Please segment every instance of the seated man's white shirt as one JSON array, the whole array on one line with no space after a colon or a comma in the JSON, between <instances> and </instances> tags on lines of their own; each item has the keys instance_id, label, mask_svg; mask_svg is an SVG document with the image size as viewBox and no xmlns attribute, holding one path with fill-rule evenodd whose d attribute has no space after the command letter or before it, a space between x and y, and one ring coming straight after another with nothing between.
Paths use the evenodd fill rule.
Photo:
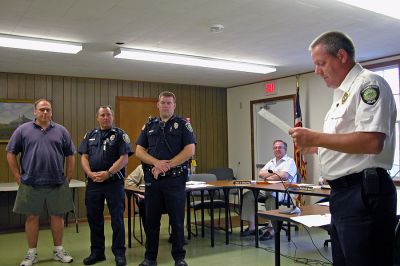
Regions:
<instances>
[{"instance_id":1,"label":"seated man's white shirt","mask_svg":"<svg viewBox=\"0 0 400 266\"><path fill-rule=\"evenodd\" d=\"M295 161L291 158L289 156L285 155L280 160L276 161L276 158L271 159L261 170L262 172L262 170L266 171L271 170L275 173L276 172L285 172L289 174L289 176L287 180L287 182L292 183L296 182L297 167L296 166ZM279 193L279 201L281 201L285 198L283 193ZM272 193L272 197L276 197L276 193Z\"/></svg>"}]
</instances>

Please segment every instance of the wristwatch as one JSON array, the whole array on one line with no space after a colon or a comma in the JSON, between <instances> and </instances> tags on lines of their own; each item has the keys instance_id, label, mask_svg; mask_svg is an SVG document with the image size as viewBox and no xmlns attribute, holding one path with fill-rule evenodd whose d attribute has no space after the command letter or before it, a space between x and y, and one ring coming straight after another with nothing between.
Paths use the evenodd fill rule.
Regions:
<instances>
[{"instance_id":1,"label":"wristwatch","mask_svg":"<svg viewBox=\"0 0 400 266\"><path fill-rule=\"evenodd\" d=\"M109 180L113 180L115 175L115 174L109 171L107 171L108 173L108 178Z\"/></svg>"}]
</instances>

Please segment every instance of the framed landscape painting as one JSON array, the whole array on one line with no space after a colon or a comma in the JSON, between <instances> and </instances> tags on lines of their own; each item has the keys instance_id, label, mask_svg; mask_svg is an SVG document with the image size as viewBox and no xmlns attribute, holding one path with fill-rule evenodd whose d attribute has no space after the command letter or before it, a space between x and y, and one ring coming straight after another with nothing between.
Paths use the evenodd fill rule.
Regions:
<instances>
[{"instance_id":1,"label":"framed landscape painting","mask_svg":"<svg viewBox=\"0 0 400 266\"><path fill-rule=\"evenodd\" d=\"M34 110L34 101L14 100L0 100L0 142L8 142L12 134L17 127L22 124L34 120L33 110Z\"/></svg>"}]
</instances>

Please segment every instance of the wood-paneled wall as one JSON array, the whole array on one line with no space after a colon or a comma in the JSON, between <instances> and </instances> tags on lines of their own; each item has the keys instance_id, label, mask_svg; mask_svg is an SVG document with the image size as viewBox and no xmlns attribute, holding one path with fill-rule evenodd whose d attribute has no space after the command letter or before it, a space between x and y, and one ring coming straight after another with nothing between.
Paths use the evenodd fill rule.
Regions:
<instances>
[{"instance_id":1,"label":"wood-paneled wall","mask_svg":"<svg viewBox=\"0 0 400 266\"><path fill-rule=\"evenodd\" d=\"M85 132L96 126L95 113L96 106L108 104L115 108L115 96L126 96L152 98L157 98L160 91L168 90L174 92L177 98L177 107L175 113L183 117L190 117L197 140L196 156L199 172L215 167L228 167L226 88L146 82L104 79L70 77L27 74L0 73L0 99L35 100L41 98L46 98L52 101L53 113L53 120L65 126L71 134L74 144L78 147ZM15 227L22 224L24 219L12 213L12 209L15 198L15 193L1 193L0 198L0 229ZM0 182L10 182L14 181L6 160L5 152L6 143L0 143L0 149L4 152L0 152ZM78 217L85 218L84 189L78 189L79 193L75 199ZM80 158L77 154L74 178L84 180L84 175L80 163ZM130 136L133 141L138 136Z\"/></svg>"}]
</instances>

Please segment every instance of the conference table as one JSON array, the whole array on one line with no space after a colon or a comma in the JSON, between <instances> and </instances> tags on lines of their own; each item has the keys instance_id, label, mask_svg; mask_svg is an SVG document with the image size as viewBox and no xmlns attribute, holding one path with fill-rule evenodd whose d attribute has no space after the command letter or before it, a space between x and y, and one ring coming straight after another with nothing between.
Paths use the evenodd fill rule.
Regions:
<instances>
[{"instance_id":1,"label":"conference table","mask_svg":"<svg viewBox=\"0 0 400 266\"><path fill-rule=\"evenodd\" d=\"M256 199L260 190L264 190L274 192L285 192L286 190L285 186L281 183L271 183L263 181L251 182L242 180L236 181L218 180L220 181L207 182L207 186L201 186L193 188L187 187L186 192L187 205L186 210L186 223L188 238L190 241L191 237L191 214L190 193L193 191L201 191L201 202L204 203L204 192L207 191L209 196L210 204L210 227L211 235L210 240L212 248L214 245L214 213L213 202L215 198L216 191L223 190L225 205L225 243L229 244L229 195L229 191L232 189L239 189L241 195L244 188L253 191ZM131 219L132 213L133 195L136 193L144 195L145 190L134 186L125 186L125 190L128 202L128 246L131 247L132 223ZM327 189L314 189L310 190L302 189L297 189L289 192L295 194L299 194L323 197L329 197L331 191ZM204 209L201 209L201 215L202 219L201 232L202 237L204 237ZM258 220L258 204L255 200L255 222L257 228ZM258 230L256 228L255 245L257 247L259 246L258 235ZM243 229L243 225L241 220L241 232Z\"/></svg>"},{"instance_id":2,"label":"conference table","mask_svg":"<svg viewBox=\"0 0 400 266\"><path fill-rule=\"evenodd\" d=\"M320 205L307 205L301 207L301 213L295 214L282 214L280 211L282 210L277 210L259 211L258 214L260 217L271 220L272 225L274 229L275 235L274 233L275 249L275 265L280 266L280 234L282 227L283 222L295 222L291 218L298 216L309 215L324 215L329 213L329 207Z\"/></svg>"},{"instance_id":3,"label":"conference table","mask_svg":"<svg viewBox=\"0 0 400 266\"><path fill-rule=\"evenodd\" d=\"M288 191L291 194L299 194L303 195L321 197L326 198L330 196L330 189L314 188L310 189L312 186L303 186L301 187L297 184L287 184L283 185L281 182L277 183L270 183L261 181L250 187L256 200L258 197L258 193L262 190L273 192L279 192L284 193ZM258 203L255 199L254 205L255 211L255 215L254 219L255 223L255 246L259 248L259 243L258 220ZM275 197L276 201L276 208L278 209L279 206L278 197ZM288 230L288 239L290 242L290 230ZM242 220L241 222L241 232L243 229Z\"/></svg>"},{"instance_id":4,"label":"conference table","mask_svg":"<svg viewBox=\"0 0 400 266\"><path fill-rule=\"evenodd\" d=\"M72 196L74 204L74 208L71 212L74 216L75 223L76 229L76 233L79 233L78 222L75 207L75 199L76 189L82 187L86 187L86 182L75 179L71 179L70 184L69 182L69 187L72 191ZM2 182L4 183L0 183L0 193L3 193L14 192L18 191L18 184L15 182ZM67 228L68 224L68 219L69 211L65 216L65 225Z\"/></svg>"},{"instance_id":5,"label":"conference table","mask_svg":"<svg viewBox=\"0 0 400 266\"><path fill-rule=\"evenodd\" d=\"M187 207L186 208L187 213L186 218L187 232L189 241L191 238L191 214L190 193L193 191L201 191L201 202L204 203L204 191L208 191L209 198L210 202L210 222L211 236L210 240L212 248L215 244L214 235L214 207L213 203L216 191L222 187L209 184L205 186L193 188L187 187L186 190ZM128 213L128 247L131 248L132 244L132 207L134 203L133 200L133 195L138 194L145 195L145 189L130 185L125 185L125 192L127 197ZM225 204L226 202L225 211L225 217L226 223L227 225L228 217L229 200L225 198ZM201 209L202 221L202 235L204 238L204 209ZM225 229L228 241L229 241L229 236L228 227L225 227Z\"/></svg>"}]
</instances>

